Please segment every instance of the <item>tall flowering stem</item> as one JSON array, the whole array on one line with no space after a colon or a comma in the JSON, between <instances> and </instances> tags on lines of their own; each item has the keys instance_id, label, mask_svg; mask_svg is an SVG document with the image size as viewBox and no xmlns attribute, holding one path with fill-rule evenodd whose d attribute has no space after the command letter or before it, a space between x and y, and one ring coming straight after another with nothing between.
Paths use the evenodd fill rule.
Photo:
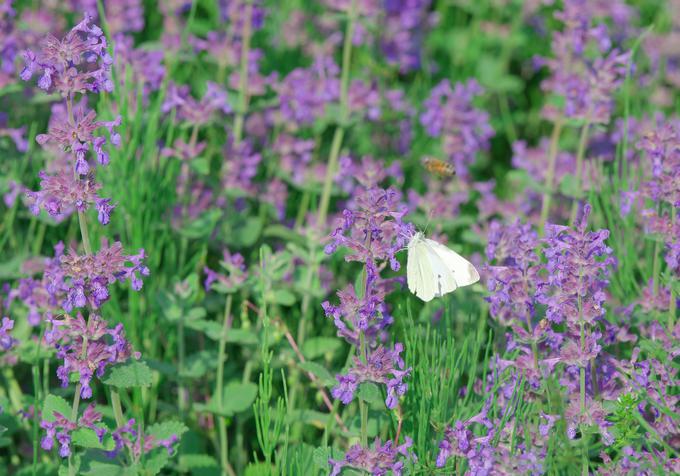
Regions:
<instances>
[{"instance_id":1,"label":"tall flowering stem","mask_svg":"<svg viewBox=\"0 0 680 476\"><path fill-rule=\"evenodd\" d=\"M554 180L556 168L556 163L559 147L559 141L563 125L563 120L559 118L554 123L549 146L547 172L545 182L545 190L542 199L542 205L538 230L543 230L549 215L552 196L552 190L554 186Z\"/></svg>"},{"instance_id":2,"label":"tall flowering stem","mask_svg":"<svg viewBox=\"0 0 680 476\"><path fill-rule=\"evenodd\" d=\"M245 0L245 17L243 21L243 32L241 50L239 81L239 102L234 125L234 143L237 147L241 142L245 115L248 103L248 75L249 71L248 66L252 32L253 0Z\"/></svg>"},{"instance_id":3,"label":"tall flowering stem","mask_svg":"<svg viewBox=\"0 0 680 476\"><path fill-rule=\"evenodd\" d=\"M355 30L357 17L357 0L351 0L348 13L347 28L344 37L341 72L340 94L339 103L340 110L339 115L339 122L336 127L332 141L330 154L326 172L324 179L323 188L318 210L317 223L320 227L325 223L328 211L333 181L336 173L339 155L343 140L347 121L349 116L348 92L352 50L352 42Z\"/></svg>"}]
</instances>

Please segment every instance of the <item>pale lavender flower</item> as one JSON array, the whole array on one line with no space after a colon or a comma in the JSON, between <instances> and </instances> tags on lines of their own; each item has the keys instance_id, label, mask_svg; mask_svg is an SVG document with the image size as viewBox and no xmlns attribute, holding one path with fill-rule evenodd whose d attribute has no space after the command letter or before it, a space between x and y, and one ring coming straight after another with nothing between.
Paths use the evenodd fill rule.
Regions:
<instances>
[{"instance_id":1,"label":"pale lavender flower","mask_svg":"<svg viewBox=\"0 0 680 476\"><path fill-rule=\"evenodd\" d=\"M124 449L128 449L134 458L139 458L143 455L147 454L155 448L164 447L170 456L173 453L174 445L179 439L177 435L171 435L168 439L159 440L151 435L141 435L136 428L138 426L140 431L142 426L137 424L135 419L129 419L126 424L121 427L116 428L111 434L114 442L114 449L106 452L110 458L114 458L121 453Z\"/></svg>"},{"instance_id":2,"label":"pale lavender flower","mask_svg":"<svg viewBox=\"0 0 680 476\"><path fill-rule=\"evenodd\" d=\"M461 457L467 460L473 474L489 474L494 462L494 450L491 443L494 436L493 426L487 415L489 408L486 404L480 413L464 421L459 420L455 422L453 426L448 426L444 434L444 438L440 443L436 463L436 467L444 467L450 457L455 456ZM476 424L485 427L487 431L485 436L476 436L469 427Z\"/></svg>"},{"instance_id":3,"label":"pale lavender flower","mask_svg":"<svg viewBox=\"0 0 680 476\"><path fill-rule=\"evenodd\" d=\"M66 458L71 456L71 451L72 433L80 428L88 428L93 430L101 443L107 431L104 426L98 426L101 422L103 415L95 410L95 404L90 404L85 410L80 418L75 422L70 420L59 412L53 412L53 415L43 415L43 419L40 423L41 428L45 430L46 434L41 440L41 448L48 452L54 447L55 439L59 446L59 456Z\"/></svg>"},{"instance_id":4,"label":"pale lavender flower","mask_svg":"<svg viewBox=\"0 0 680 476\"><path fill-rule=\"evenodd\" d=\"M199 126L204 125L215 119L218 113L228 114L232 112L226 91L215 83L208 81L206 84L206 90L201 100L197 101L190 93L189 86L185 85L178 86L174 83L170 83L161 109L163 113L168 113L174 108L176 112L176 119L194 125Z\"/></svg>"},{"instance_id":5,"label":"pale lavender flower","mask_svg":"<svg viewBox=\"0 0 680 476\"><path fill-rule=\"evenodd\" d=\"M113 84L110 78L110 72L113 61L107 50L107 41L101 29L92 23L92 17L86 13L83 20L69 31L63 39L59 40L49 34L42 42L38 53L28 50L24 52L25 66L20 76L25 81L30 80L34 74L42 74L37 85L42 89L47 91L54 90L58 91L65 97L78 93L108 91L113 91Z\"/></svg>"},{"instance_id":6,"label":"pale lavender flower","mask_svg":"<svg viewBox=\"0 0 680 476\"><path fill-rule=\"evenodd\" d=\"M50 319L51 327L45 334L45 341L57 349L57 357L63 361L57 369L57 375L61 382L62 387L68 387L72 373L78 373L81 387L80 396L87 399L92 397L91 383L95 375L99 378L103 376L107 367L114 364L125 362L132 357L139 359L139 353L133 351L131 345L125 338L123 327L120 323L113 328L109 328L107 322L97 314L90 314L87 323L79 312L76 317L65 315L60 319L54 318Z\"/></svg>"},{"instance_id":7,"label":"pale lavender flower","mask_svg":"<svg viewBox=\"0 0 680 476\"><path fill-rule=\"evenodd\" d=\"M226 291L236 289L242 285L248 278L244 257L239 253L231 253L228 249L224 249L222 259L220 265L226 273L220 273L215 271L208 267L204 267L204 272L206 276L204 283L205 290L216 289Z\"/></svg>"},{"instance_id":8,"label":"pale lavender flower","mask_svg":"<svg viewBox=\"0 0 680 476\"><path fill-rule=\"evenodd\" d=\"M405 441L402 445L397 446L394 442L389 440L383 444L378 437L374 442L373 448L364 448L357 444L352 446L347 452L342 460L329 459L328 463L331 467L331 476L339 476L343 468L352 468L368 472L373 476L385 476L390 473L396 476L401 476L403 472L405 460L414 460L415 456L411 452L412 440L406 436Z\"/></svg>"},{"instance_id":9,"label":"pale lavender flower","mask_svg":"<svg viewBox=\"0 0 680 476\"><path fill-rule=\"evenodd\" d=\"M17 340L12 337L10 333L14 326L14 321L8 317L3 317L2 322L0 326L0 348L4 351L8 351L16 344Z\"/></svg>"},{"instance_id":10,"label":"pale lavender flower","mask_svg":"<svg viewBox=\"0 0 680 476\"><path fill-rule=\"evenodd\" d=\"M404 380L411 373L411 368L406 368L403 360L400 355L403 350L403 344L397 343L392 351L388 350L384 346L379 346L368 354L365 364L359 357L355 357L353 367L344 375L336 375L337 384L332 390L333 397L341 400L344 404L348 404L353 400L355 391L362 382L372 382L385 385L387 390L386 406L390 409L396 407L399 397L404 395L408 387Z\"/></svg>"}]
</instances>

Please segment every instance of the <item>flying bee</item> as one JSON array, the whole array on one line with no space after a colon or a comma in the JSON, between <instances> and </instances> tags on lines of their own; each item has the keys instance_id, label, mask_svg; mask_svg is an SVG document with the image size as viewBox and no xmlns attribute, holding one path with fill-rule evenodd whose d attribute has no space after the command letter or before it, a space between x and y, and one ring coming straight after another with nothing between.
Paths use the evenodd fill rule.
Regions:
<instances>
[{"instance_id":1,"label":"flying bee","mask_svg":"<svg viewBox=\"0 0 680 476\"><path fill-rule=\"evenodd\" d=\"M450 163L431 157L427 156L422 159L423 166L430 172L440 177L450 177L456 175L455 167Z\"/></svg>"}]
</instances>

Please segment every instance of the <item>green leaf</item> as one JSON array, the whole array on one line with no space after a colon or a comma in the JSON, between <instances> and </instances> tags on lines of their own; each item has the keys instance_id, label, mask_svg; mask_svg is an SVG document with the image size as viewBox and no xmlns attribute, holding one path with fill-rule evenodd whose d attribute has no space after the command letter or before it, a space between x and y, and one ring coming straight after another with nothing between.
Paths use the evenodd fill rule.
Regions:
<instances>
[{"instance_id":1,"label":"green leaf","mask_svg":"<svg viewBox=\"0 0 680 476\"><path fill-rule=\"evenodd\" d=\"M239 328L241 329L230 329L227 334L227 339L225 340L229 343L237 343L245 345L251 345L256 344L259 342L256 334L251 331L247 329Z\"/></svg>"},{"instance_id":2,"label":"green leaf","mask_svg":"<svg viewBox=\"0 0 680 476\"><path fill-rule=\"evenodd\" d=\"M147 364L143 361L131 360L125 363L116 365L108 370L107 375L103 380L104 383L118 388L147 387L151 385L153 381L153 373Z\"/></svg>"},{"instance_id":3,"label":"green leaf","mask_svg":"<svg viewBox=\"0 0 680 476\"><path fill-rule=\"evenodd\" d=\"M259 216L252 216L244 218L243 215L233 214L231 218L225 222L221 231L222 237L226 243L235 247L241 247L245 248L254 245L258 239L263 229L263 223Z\"/></svg>"},{"instance_id":4,"label":"green leaf","mask_svg":"<svg viewBox=\"0 0 680 476\"><path fill-rule=\"evenodd\" d=\"M204 239L210 236L222 215L222 211L218 209L213 209L204 213L195 220L189 223L179 230L180 234L188 238L195 239Z\"/></svg>"},{"instance_id":5,"label":"green leaf","mask_svg":"<svg viewBox=\"0 0 680 476\"><path fill-rule=\"evenodd\" d=\"M316 362L311 361L307 361L298 365L304 370L311 373L319 379L322 385L329 387L335 384L335 380L328 370L324 367Z\"/></svg>"},{"instance_id":6,"label":"green leaf","mask_svg":"<svg viewBox=\"0 0 680 476\"><path fill-rule=\"evenodd\" d=\"M190 167L196 172L201 175L208 175L210 171L210 167L209 160L205 157L195 157L190 162Z\"/></svg>"},{"instance_id":7,"label":"green leaf","mask_svg":"<svg viewBox=\"0 0 680 476\"><path fill-rule=\"evenodd\" d=\"M0 264L0 280L9 280L18 278L24 275L21 271L22 264L26 261L27 255L22 253L14 256L10 259L4 259Z\"/></svg>"},{"instance_id":8,"label":"green leaf","mask_svg":"<svg viewBox=\"0 0 680 476\"><path fill-rule=\"evenodd\" d=\"M181 378L194 379L201 378L211 369L217 368L217 352L205 350L204 351L200 351L189 356L186 361L185 366L180 375Z\"/></svg>"},{"instance_id":9,"label":"green leaf","mask_svg":"<svg viewBox=\"0 0 680 476\"><path fill-rule=\"evenodd\" d=\"M222 325L214 321L198 320L186 321L186 327L190 328L199 332L203 333L210 338L214 340L219 340L221 336L222 330Z\"/></svg>"},{"instance_id":10,"label":"green leaf","mask_svg":"<svg viewBox=\"0 0 680 476\"><path fill-rule=\"evenodd\" d=\"M229 415L242 412L250 409L256 397L258 389L256 384L249 382L229 382L224 389L224 400L223 411Z\"/></svg>"},{"instance_id":11,"label":"green leaf","mask_svg":"<svg viewBox=\"0 0 680 476\"><path fill-rule=\"evenodd\" d=\"M177 420L170 420L161 423L157 423L151 426L147 429L147 433L158 440L166 440L175 434L179 440L181 437L188 429L185 424Z\"/></svg>"},{"instance_id":12,"label":"green leaf","mask_svg":"<svg viewBox=\"0 0 680 476\"><path fill-rule=\"evenodd\" d=\"M276 473L274 467L264 462L259 462L255 463L251 463L245 468L244 476L269 476Z\"/></svg>"},{"instance_id":13,"label":"green leaf","mask_svg":"<svg viewBox=\"0 0 680 476\"><path fill-rule=\"evenodd\" d=\"M276 289L273 294L272 301L274 303L285 306L291 306L295 304L296 298L295 294L290 291L286 289Z\"/></svg>"},{"instance_id":14,"label":"green leaf","mask_svg":"<svg viewBox=\"0 0 680 476\"><path fill-rule=\"evenodd\" d=\"M385 406L383 396L381 391L379 387L375 383L369 382L362 382L359 387L357 394L358 398L368 403L372 406L383 407Z\"/></svg>"},{"instance_id":15,"label":"green leaf","mask_svg":"<svg viewBox=\"0 0 680 476\"><path fill-rule=\"evenodd\" d=\"M338 350L341 345L341 341L337 338L323 337L313 337L304 342L302 349L303 354L307 360L313 360L324 355L333 355Z\"/></svg>"},{"instance_id":16,"label":"green leaf","mask_svg":"<svg viewBox=\"0 0 680 476\"><path fill-rule=\"evenodd\" d=\"M72 444L85 448L91 448L109 451L113 450L114 446L113 440L108 434L101 443L94 430L87 428L80 428L72 433Z\"/></svg>"},{"instance_id":17,"label":"green leaf","mask_svg":"<svg viewBox=\"0 0 680 476\"><path fill-rule=\"evenodd\" d=\"M278 224L274 224L272 225L268 225L263 231L263 236L271 238L278 238L288 243L292 242L301 245L301 246L306 244L306 240L303 236L291 229L286 226Z\"/></svg>"},{"instance_id":18,"label":"green leaf","mask_svg":"<svg viewBox=\"0 0 680 476\"><path fill-rule=\"evenodd\" d=\"M313 456L313 460L317 467L323 469L328 469L329 465L328 461L330 457L330 453L329 448L318 447L314 451Z\"/></svg>"},{"instance_id":19,"label":"green leaf","mask_svg":"<svg viewBox=\"0 0 680 476\"><path fill-rule=\"evenodd\" d=\"M170 459L170 456L165 448L159 448L151 452L151 454L146 456L144 464L144 474L148 476L153 476L159 474L164 467L166 466Z\"/></svg>"},{"instance_id":20,"label":"green leaf","mask_svg":"<svg viewBox=\"0 0 680 476\"><path fill-rule=\"evenodd\" d=\"M559 186L560 193L568 197L575 198L583 198L583 193L580 181L574 175L570 174L566 174L562 179Z\"/></svg>"},{"instance_id":21,"label":"green leaf","mask_svg":"<svg viewBox=\"0 0 680 476\"><path fill-rule=\"evenodd\" d=\"M204 454L184 454L179 456L179 462L180 468L184 471L193 469L212 468L216 468L220 466L217 461L214 457Z\"/></svg>"},{"instance_id":22,"label":"green leaf","mask_svg":"<svg viewBox=\"0 0 680 476\"><path fill-rule=\"evenodd\" d=\"M44 399L42 410L42 419L49 422L52 422L56 420L54 413L55 411L63 415L67 418L70 418L71 410L71 406L64 398L50 394Z\"/></svg>"}]
</instances>

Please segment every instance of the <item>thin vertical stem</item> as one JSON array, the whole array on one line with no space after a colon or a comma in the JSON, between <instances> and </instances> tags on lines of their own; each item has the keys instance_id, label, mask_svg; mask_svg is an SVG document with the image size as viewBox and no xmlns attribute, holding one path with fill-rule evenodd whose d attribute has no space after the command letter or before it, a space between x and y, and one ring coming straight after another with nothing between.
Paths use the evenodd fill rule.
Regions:
<instances>
[{"instance_id":1,"label":"thin vertical stem","mask_svg":"<svg viewBox=\"0 0 680 476\"><path fill-rule=\"evenodd\" d=\"M578 192L580 193L583 187L582 180L582 173L584 157L589 134L590 122L588 119L582 127L577 150L576 165L575 178L578 185ZM578 209L579 199L575 198L572 207L569 224L573 225L576 219Z\"/></svg>"},{"instance_id":2,"label":"thin vertical stem","mask_svg":"<svg viewBox=\"0 0 680 476\"><path fill-rule=\"evenodd\" d=\"M224 382L224 364L227 334L231 326L231 320L232 294L228 294L226 299L222 330L219 342L218 359L218 363L216 379L215 395L214 399L220 412L224 404L223 398ZM219 443L220 449L220 459L223 475L228 475L232 476L235 474L228 461L228 439L226 424L226 418L219 415L218 420Z\"/></svg>"},{"instance_id":3,"label":"thin vertical stem","mask_svg":"<svg viewBox=\"0 0 680 476\"><path fill-rule=\"evenodd\" d=\"M538 231L542 234L546 222L549 214L552 196L552 191L556 166L556 159L558 151L561 132L563 126L563 122L561 118L558 118L554 124L548 154L548 166L546 178L544 186L545 188L542 199L542 206Z\"/></svg>"},{"instance_id":4,"label":"thin vertical stem","mask_svg":"<svg viewBox=\"0 0 680 476\"><path fill-rule=\"evenodd\" d=\"M368 409L367 404L364 400L360 398L359 401L361 422L360 433L361 440L361 444L365 449L368 445L368 439L367 435L368 425ZM365 337L362 330L360 333L360 345L359 350L361 362L366 363L366 346Z\"/></svg>"},{"instance_id":5,"label":"thin vertical stem","mask_svg":"<svg viewBox=\"0 0 680 476\"><path fill-rule=\"evenodd\" d=\"M579 368L579 393L580 413L583 417L586 411L586 368L582 364ZM580 428L581 433L582 449L582 476L588 476L589 472L588 446L585 429L582 424ZM585 354L585 341L586 335L585 322L583 319L583 312L581 296L579 292L577 300L580 329L580 346L582 355ZM581 270L579 270L579 285L577 289L580 289L582 276L581 275Z\"/></svg>"},{"instance_id":6,"label":"thin vertical stem","mask_svg":"<svg viewBox=\"0 0 680 476\"><path fill-rule=\"evenodd\" d=\"M673 283L671 280L670 289L670 298L668 318L668 327L669 333L673 329L675 325L676 303L676 298ZM671 217L672 229L674 229L677 218L677 209L674 204L671 209ZM676 235L675 240L679 239Z\"/></svg>"},{"instance_id":7,"label":"thin vertical stem","mask_svg":"<svg viewBox=\"0 0 680 476\"><path fill-rule=\"evenodd\" d=\"M248 59L250 48L252 32L252 21L253 7L252 0L246 0L246 11L245 11L241 52L239 78L239 95L238 110L236 114L234 126L234 144L237 145L241 142L244 122L248 101L248 93L247 89L248 83Z\"/></svg>"},{"instance_id":8,"label":"thin vertical stem","mask_svg":"<svg viewBox=\"0 0 680 476\"><path fill-rule=\"evenodd\" d=\"M356 0L352 0L350 5L347 28L344 36L340 91L340 105L339 122L334 133L329 160L324 181L321 198L318 211L317 226L321 226L325 223L328 211L333 180L335 176L339 155L344 135L347 120L349 115L348 102L349 75L350 71L352 47L352 39L354 35L356 20Z\"/></svg>"}]
</instances>

